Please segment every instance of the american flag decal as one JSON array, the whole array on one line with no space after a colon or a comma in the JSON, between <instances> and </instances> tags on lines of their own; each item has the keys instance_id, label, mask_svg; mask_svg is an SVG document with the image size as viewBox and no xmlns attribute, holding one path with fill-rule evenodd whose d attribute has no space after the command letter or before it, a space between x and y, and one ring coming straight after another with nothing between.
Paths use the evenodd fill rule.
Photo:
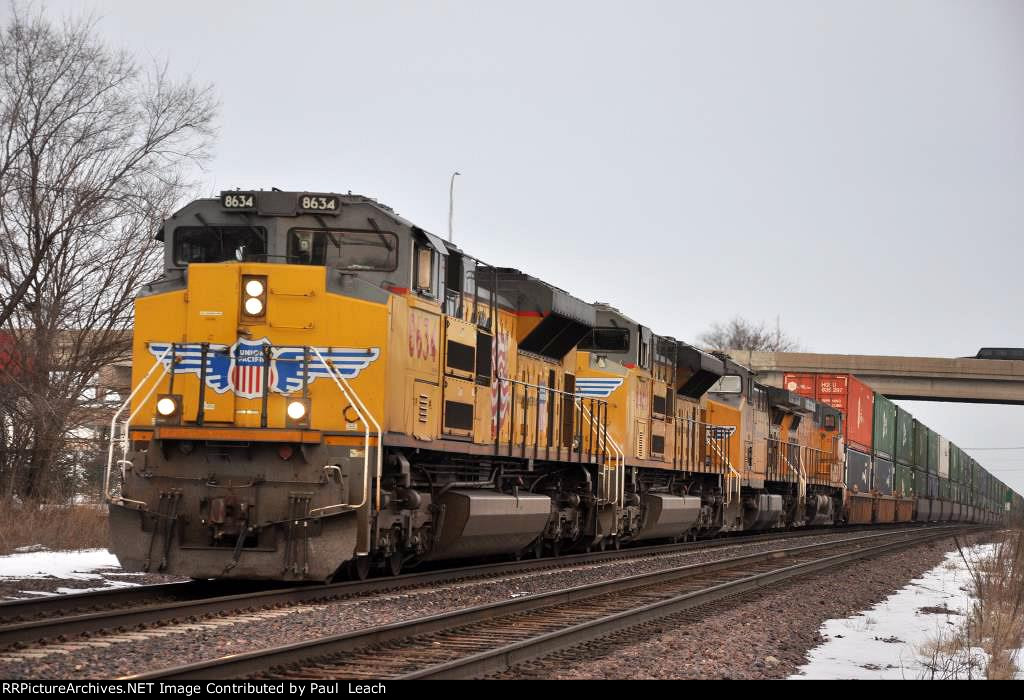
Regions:
<instances>
[{"instance_id":1,"label":"american flag decal","mask_svg":"<svg viewBox=\"0 0 1024 700\"><path fill-rule=\"evenodd\" d=\"M276 375L274 363L270 361L269 341L265 339L261 341L250 341L239 339L232 349L232 360L230 372L231 382L237 395L244 398L256 398L263 395L265 378L268 383L267 391L275 384Z\"/></svg>"}]
</instances>

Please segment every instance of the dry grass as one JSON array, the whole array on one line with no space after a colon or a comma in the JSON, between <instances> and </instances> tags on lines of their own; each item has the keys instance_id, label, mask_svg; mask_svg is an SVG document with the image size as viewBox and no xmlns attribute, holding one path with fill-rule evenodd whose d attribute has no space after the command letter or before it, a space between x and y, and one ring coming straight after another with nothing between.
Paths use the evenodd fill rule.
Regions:
<instances>
[{"instance_id":1,"label":"dry grass","mask_svg":"<svg viewBox=\"0 0 1024 700\"><path fill-rule=\"evenodd\" d=\"M986 677L991 680L1012 680L1017 670L1017 653L1024 645L1024 531L1018 529L1006 532L997 543L993 555L975 563L967 562L972 574L973 593L977 599L972 609L968 623L968 636L990 656L986 669Z\"/></svg>"},{"instance_id":2,"label":"dry grass","mask_svg":"<svg viewBox=\"0 0 1024 700\"><path fill-rule=\"evenodd\" d=\"M0 502L0 555L8 554L20 547L39 545L51 550L66 550L107 547L110 540L106 509L95 505L71 505L25 504L5 500Z\"/></svg>"},{"instance_id":3,"label":"dry grass","mask_svg":"<svg viewBox=\"0 0 1024 700\"><path fill-rule=\"evenodd\" d=\"M983 557L968 557L958 541L957 546L970 574L970 592L975 600L963 623L954 630L929 641L920 651L932 678L965 679L983 677L990 680L1012 680L1018 671L1017 653L1024 645L1024 530L1014 529L1002 533L995 539L993 552Z\"/></svg>"}]
</instances>

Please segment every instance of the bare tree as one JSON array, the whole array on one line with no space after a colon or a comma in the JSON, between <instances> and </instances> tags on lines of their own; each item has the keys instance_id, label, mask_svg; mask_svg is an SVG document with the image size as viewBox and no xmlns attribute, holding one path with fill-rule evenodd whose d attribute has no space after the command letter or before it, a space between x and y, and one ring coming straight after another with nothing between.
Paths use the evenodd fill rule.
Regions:
<instances>
[{"instance_id":1,"label":"bare tree","mask_svg":"<svg viewBox=\"0 0 1024 700\"><path fill-rule=\"evenodd\" d=\"M717 323L698 337L699 342L712 351L742 350L753 351L788 352L800 350L799 343L781 330L778 317L773 329L764 322L758 323L751 322L739 316L737 316L725 323Z\"/></svg>"},{"instance_id":2,"label":"bare tree","mask_svg":"<svg viewBox=\"0 0 1024 700\"><path fill-rule=\"evenodd\" d=\"M98 38L94 20L68 20L58 25L46 19L41 11L29 16L15 5L9 23L0 34L0 331L7 334L19 360L16 371L0 366L0 442L5 490L29 497L44 497L63 475L62 457L101 408L89 390L100 368L129 354L133 300L139 285L153 278L159 268L159 246L152 237L158 223L193 186L189 173L208 158L217 103L211 87L171 78L166 65L143 71L128 54L112 49Z\"/></svg>"}]
</instances>

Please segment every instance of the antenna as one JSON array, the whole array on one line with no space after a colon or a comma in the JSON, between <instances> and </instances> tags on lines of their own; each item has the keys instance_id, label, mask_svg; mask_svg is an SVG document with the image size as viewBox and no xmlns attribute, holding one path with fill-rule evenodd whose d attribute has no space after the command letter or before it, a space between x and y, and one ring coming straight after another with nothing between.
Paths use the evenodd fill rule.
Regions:
<instances>
[{"instance_id":1,"label":"antenna","mask_svg":"<svg viewBox=\"0 0 1024 700\"><path fill-rule=\"evenodd\" d=\"M453 228L454 193L454 180L456 176L461 175L461 173L457 171L452 173L450 180L449 216L448 227L448 242L452 242Z\"/></svg>"}]
</instances>

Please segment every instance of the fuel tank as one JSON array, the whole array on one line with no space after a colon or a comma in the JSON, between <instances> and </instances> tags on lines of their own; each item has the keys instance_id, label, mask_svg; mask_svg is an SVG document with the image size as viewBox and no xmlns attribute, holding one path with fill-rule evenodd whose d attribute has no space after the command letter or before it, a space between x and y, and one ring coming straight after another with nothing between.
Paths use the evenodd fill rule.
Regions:
<instances>
[{"instance_id":1,"label":"fuel tank","mask_svg":"<svg viewBox=\"0 0 1024 700\"><path fill-rule=\"evenodd\" d=\"M700 513L701 499L695 496L675 496L657 493L644 495L644 517L642 525L633 539L637 541L675 537L682 535L696 523Z\"/></svg>"},{"instance_id":2,"label":"fuel tank","mask_svg":"<svg viewBox=\"0 0 1024 700\"><path fill-rule=\"evenodd\" d=\"M490 490L449 490L435 501L442 510L435 515L440 531L434 547L426 559L433 560L516 553L527 547L544 531L551 513L551 500L546 496L527 493L514 496Z\"/></svg>"}]
</instances>

